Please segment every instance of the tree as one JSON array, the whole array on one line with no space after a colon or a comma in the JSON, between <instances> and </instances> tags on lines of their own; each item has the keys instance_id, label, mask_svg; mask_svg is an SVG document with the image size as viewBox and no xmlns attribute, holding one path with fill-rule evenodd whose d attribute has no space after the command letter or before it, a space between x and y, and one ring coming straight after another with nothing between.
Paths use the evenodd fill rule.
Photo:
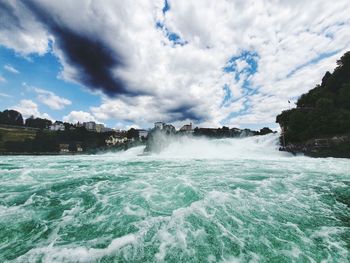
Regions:
<instances>
[{"instance_id":1,"label":"tree","mask_svg":"<svg viewBox=\"0 0 350 263\"><path fill-rule=\"evenodd\" d=\"M51 120L38 118L31 117L25 120L25 126L35 128L44 129L48 129L51 124L52 126L52 122Z\"/></svg>"},{"instance_id":2,"label":"tree","mask_svg":"<svg viewBox=\"0 0 350 263\"><path fill-rule=\"evenodd\" d=\"M337 99L337 102L338 106L348 110L350 110L350 83L346 83L348 84L344 84L342 88L339 91L339 95Z\"/></svg>"},{"instance_id":3,"label":"tree","mask_svg":"<svg viewBox=\"0 0 350 263\"><path fill-rule=\"evenodd\" d=\"M74 125L70 123L66 122L63 123L63 124L65 128L65 130L70 130L73 126L74 128Z\"/></svg>"},{"instance_id":4,"label":"tree","mask_svg":"<svg viewBox=\"0 0 350 263\"><path fill-rule=\"evenodd\" d=\"M297 102L297 108L284 111L276 117L276 122L280 124L284 131L284 135L287 143L300 142L310 139L324 136L337 135L350 132L350 52L346 52L337 63L338 65L332 73L327 72L322 80L322 84L318 85L307 93L302 95Z\"/></svg>"},{"instance_id":5,"label":"tree","mask_svg":"<svg viewBox=\"0 0 350 263\"><path fill-rule=\"evenodd\" d=\"M321 87L322 85L323 87L326 86L327 82L330 78L331 76L331 74L328 70L322 79Z\"/></svg>"},{"instance_id":6,"label":"tree","mask_svg":"<svg viewBox=\"0 0 350 263\"><path fill-rule=\"evenodd\" d=\"M20 112L13 110L4 110L6 111L0 112L0 124L12 125L17 126L23 126L23 118Z\"/></svg>"},{"instance_id":7,"label":"tree","mask_svg":"<svg viewBox=\"0 0 350 263\"><path fill-rule=\"evenodd\" d=\"M340 59L340 60L337 61L338 68L346 67L350 67L350 51L346 52Z\"/></svg>"},{"instance_id":8,"label":"tree","mask_svg":"<svg viewBox=\"0 0 350 263\"><path fill-rule=\"evenodd\" d=\"M133 128L130 128L127 132L127 138L130 139L138 139L139 137L139 131Z\"/></svg>"},{"instance_id":9,"label":"tree","mask_svg":"<svg viewBox=\"0 0 350 263\"><path fill-rule=\"evenodd\" d=\"M265 127L261 129L260 128L259 135L264 135L269 134L274 132L270 129L271 128Z\"/></svg>"}]
</instances>

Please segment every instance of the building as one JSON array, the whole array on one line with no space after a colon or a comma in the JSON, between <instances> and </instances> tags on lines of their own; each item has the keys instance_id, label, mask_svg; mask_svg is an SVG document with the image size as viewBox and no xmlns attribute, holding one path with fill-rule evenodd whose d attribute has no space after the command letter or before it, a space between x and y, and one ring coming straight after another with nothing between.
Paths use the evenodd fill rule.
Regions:
<instances>
[{"instance_id":1,"label":"building","mask_svg":"<svg viewBox=\"0 0 350 263\"><path fill-rule=\"evenodd\" d=\"M180 130L182 132L192 132L193 131L192 127L192 123L184 125L183 125Z\"/></svg>"},{"instance_id":2,"label":"building","mask_svg":"<svg viewBox=\"0 0 350 263\"><path fill-rule=\"evenodd\" d=\"M102 124L96 124L95 127L95 131L98 133L100 133L104 131L102 130L106 127Z\"/></svg>"},{"instance_id":3,"label":"building","mask_svg":"<svg viewBox=\"0 0 350 263\"><path fill-rule=\"evenodd\" d=\"M161 129L162 130L165 124L164 122L155 122L154 124L154 128L157 129Z\"/></svg>"},{"instance_id":4,"label":"building","mask_svg":"<svg viewBox=\"0 0 350 263\"><path fill-rule=\"evenodd\" d=\"M59 144L59 151L62 153L69 152L69 144Z\"/></svg>"},{"instance_id":5,"label":"building","mask_svg":"<svg viewBox=\"0 0 350 263\"><path fill-rule=\"evenodd\" d=\"M96 131L96 123L92 121L88 122L84 122L83 125L88 131Z\"/></svg>"},{"instance_id":6,"label":"building","mask_svg":"<svg viewBox=\"0 0 350 263\"><path fill-rule=\"evenodd\" d=\"M101 132L103 133L107 132L111 132L115 130L114 129L106 127L105 127L103 128L102 128Z\"/></svg>"},{"instance_id":7,"label":"building","mask_svg":"<svg viewBox=\"0 0 350 263\"><path fill-rule=\"evenodd\" d=\"M148 135L148 131L143 129L139 129L137 130L139 133L139 138L140 140L145 139L146 139Z\"/></svg>"},{"instance_id":8,"label":"building","mask_svg":"<svg viewBox=\"0 0 350 263\"><path fill-rule=\"evenodd\" d=\"M56 121L56 122L52 124L49 128L50 131L64 131L65 129L65 127L63 123L58 121Z\"/></svg>"},{"instance_id":9,"label":"building","mask_svg":"<svg viewBox=\"0 0 350 263\"><path fill-rule=\"evenodd\" d=\"M81 144L76 144L76 151L79 152L83 152L83 149Z\"/></svg>"},{"instance_id":10,"label":"building","mask_svg":"<svg viewBox=\"0 0 350 263\"><path fill-rule=\"evenodd\" d=\"M91 131L99 133L109 132L114 131L113 129L105 127L104 124L98 124L92 121L88 122L85 122L81 125L83 126L89 131ZM77 128L79 124L78 122L77 126Z\"/></svg>"},{"instance_id":11,"label":"building","mask_svg":"<svg viewBox=\"0 0 350 263\"><path fill-rule=\"evenodd\" d=\"M112 135L106 139L105 142L107 146L113 146L124 143L128 141L127 137L115 135Z\"/></svg>"}]
</instances>

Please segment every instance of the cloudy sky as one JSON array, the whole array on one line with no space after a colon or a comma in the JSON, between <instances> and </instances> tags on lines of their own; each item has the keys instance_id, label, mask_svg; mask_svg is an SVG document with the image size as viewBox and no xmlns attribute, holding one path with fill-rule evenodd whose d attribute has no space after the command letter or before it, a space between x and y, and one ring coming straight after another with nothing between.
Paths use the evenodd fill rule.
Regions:
<instances>
[{"instance_id":1,"label":"cloudy sky","mask_svg":"<svg viewBox=\"0 0 350 263\"><path fill-rule=\"evenodd\" d=\"M171 122L178 126L190 121L200 126L221 126L257 128L265 126L276 127L275 117L282 109L288 109L299 96L319 83L325 72L334 68L336 60L350 48L350 9L349 0L215 0L145 0L141 1L127 0L63 0L57 1L35 0L0 0L0 110L11 108L21 111L25 117L32 115L71 122L93 120L104 123L111 127L121 128L135 125L146 128L156 121Z\"/></svg>"}]
</instances>

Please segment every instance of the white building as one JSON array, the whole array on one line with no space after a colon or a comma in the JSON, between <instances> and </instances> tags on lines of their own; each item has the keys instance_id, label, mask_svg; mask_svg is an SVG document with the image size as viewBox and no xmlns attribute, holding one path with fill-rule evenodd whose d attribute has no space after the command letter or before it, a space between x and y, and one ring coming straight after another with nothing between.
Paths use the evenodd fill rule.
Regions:
<instances>
[{"instance_id":1,"label":"white building","mask_svg":"<svg viewBox=\"0 0 350 263\"><path fill-rule=\"evenodd\" d=\"M103 124L96 124L95 127L96 132L99 133L103 132L104 127L105 128Z\"/></svg>"},{"instance_id":2,"label":"white building","mask_svg":"<svg viewBox=\"0 0 350 263\"><path fill-rule=\"evenodd\" d=\"M50 131L64 131L65 129L65 127L63 123L61 122L57 122L57 121L54 123L49 127Z\"/></svg>"},{"instance_id":3,"label":"white building","mask_svg":"<svg viewBox=\"0 0 350 263\"><path fill-rule=\"evenodd\" d=\"M61 153L64 153L69 152L69 144L59 144L59 149Z\"/></svg>"},{"instance_id":4,"label":"white building","mask_svg":"<svg viewBox=\"0 0 350 263\"><path fill-rule=\"evenodd\" d=\"M148 131L147 130L139 129L138 128L139 136L140 141L142 138L147 138L148 134Z\"/></svg>"},{"instance_id":5,"label":"white building","mask_svg":"<svg viewBox=\"0 0 350 263\"><path fill-rule=\"evenodd\" d=\"M123 143L127 142L127 137L122 137L114 135L111 135L107 140L106 138L105 142L107 146L112 146Z\"/></svg>"},{"instance_id":6,"label":"white building","mask_svg":"<svg viewBox=\"0 0 350 263\"><path fill-rule=\"evenodd\" d=\"M83 125L87 130L91 131L95 131L96 129L96 123L92 121L88 122L84 122Z\"/></svg>"},{"instance_id":7,"label":"white building","mask_svg":"<svg viewBox=\"0 0 350 263\"><path fill-rule=\"evenodd\" d=\"M180 130L180 131L185 132L192 132L193 131L192 127L192 123L184 125L183 125Z\"/></svg>"},{"instance_id":8,"label":"white building","mask_svg":"<svg viewBox=\"0 0 350 263\"><path fill-rule=\"evenodd\" d=\"M83 152L83 146L82 148L81 144L76 144L76 151L79 152Z\"/></svg>"}]
</instances>

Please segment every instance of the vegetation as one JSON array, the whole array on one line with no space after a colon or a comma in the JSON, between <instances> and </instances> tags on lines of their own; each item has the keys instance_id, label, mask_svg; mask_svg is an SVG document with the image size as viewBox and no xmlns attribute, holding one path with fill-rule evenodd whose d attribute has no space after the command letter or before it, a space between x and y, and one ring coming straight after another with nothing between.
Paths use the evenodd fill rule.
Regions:
<instances>
[{"instance_id":1,"label":"vegetation","mask_svg":"<svg viewBox=\"0 0 350 263\"><path fill-rule=\"evenodd\" d=\"M105 140L110 136L112 132L104 133L99 133L88 131L83 127L80 127L73 130L57 131L53 132L46 130L41 130L37 131L34 137L29 138L22 140L14 139L8 140L4 143L4 147L7 152L20 153L46 153L53 152L51 153L60 152L60 144L65 144L69 146L69 150L73 152L77 150L77 146L79 146L85 151L94 151L105 146Z\"/></svg>"},{"instance_id":2,"label":"vegetation","mask_svg":"<svg viewBox=\"0 0 350 263\"><path fill-rule=\"evenodd\" d=\"M14 110L6 110L0 113L0 153L29 154L39 154L64 152L94 152L107 149L107 145L106 141L111 135L119 137L126 136L127 140L119 145L114 145L112 149L108 148L109 150L126 149L143 144L147 141L147 150L151 145L155 147L170 142L166 136L173 135L183 135L190 134L194 136L204 136L212 138L219 138L242 137L258 135L264 135L273 132L268 128L264 128L259 131L254 131L247 129L242 130L234 128L223 127L218 129L202 128L196 128L193 132L183 131L176 132L175 127L171 125L165 125L164 129L160 130L156 129L151 132L147 138L140 138L140 134L139 130L132 128L122 135L114 131L108 132L101 132L91 131L82 126L69 123L57 121L53 124L59 125L59 129L49 129L53 122L49 119L35 118L32 116L24 121L21 113Z\"/></svg>"},{"instance_id":3,"label":"vegetation","mask_svg":"<svg viewBox=\"0 0 350 263\"><path fill-rule=\"evenodd\" d=\"M345 134L350 132L350 52L346 52L337 62L337 66L333 73L327 72L323 78L321 84L300 97L296 103L297 107L293 109L284 111L276 117L276 122L280 124L284 132L285 143L297 143L304 142L310 139L326 137L337 135Z\"/></svg>"},{"instance_id":4,"label":"vegetation","mask_svg":"<svg viewBox=\"0 0 350 263\"><path fill-rule=\"evenodd\" d=\"M21 127L16 128L10 127L0 127L0 152L4 152L6 151L5 144L10 141L24 142L26 140L32 140L35 138L37 131L33 129L19 128Z\"/></svg>"},{"instance_id":5,"label":"vegetation","mask_svg":"<svg viewBox=\"0 0 350 263\"><path fill-rule=\"evenodd\" d=\"M52 121L47 119L35 118L32 115L30 118L26 119L25 124L25 126L30 127L42 129L48 129L51 124L52 126Z\"/></svg>"},{"instance_id":6,"label":"vegetation","mask_svg":"<svg viewBox=\"0 0 350 263\"><path fill-rule=\"evenodd\" d=\"M34 118L34 116L29 117L29 118L24 121L21 113L15 110L4 110L2 113L0 110L0 125L21 126L40 129L48 129L51 124L52 126L52 121L47 119L38 118Z\"/></svg>"},{"instance_id":7,"label":"vegetation","mask_svg":"<svg viewBox=\"0 0 350 263\"><path fill-rule=\"evenodd\" d=\"M127 131L127 134L126 135L128 139L133 139L135 140L139 138L139 131L133 128L131 128Z\"/></svg>"},{"instance_id":8,"label":"vegetation","mask_svg":"<svg viewBox=\"0 0 350 263\"><path fill-rule=\"evenodd\" d=\"M2 112L0 112L0 124L10 125L19 126L23 126L23 119L22 115L18 112L14 110L6 110Z\"/></svg>"},{"instance_id":9,"label":"vegetation","mask_svg":"<svg viewBox=\"0 0 350 263\"><path fill-rule=\"evenodd\" d=\"M260 131L256 131L248 129L241 130L241 129L234 128L230 129L229 127L224 126L221 128L201 128L195 127L193 135L196 136L205 136L211 138L225 138L244 137L258 135L265 135L271 133L273 133L273 131L267 127L262 128Z\"/></svg>"},{"instance_id":10,"label":"vegetation","mask_svg":"<svg viewBox=\"0 0 350 263\"><path fill-rule=\"evenodd\" d=\"M32 116L24 121L22 115L18 111L12 110L6 110L0 113L0 152L5 153L55 153L60 152L60 150L68 145L68 150L74 152L80 149L80 151L89 152L98 150L106 146L105 140L115 132L109 132L99 133L86 130L85 127L77 127L69 123L56 122L64 125L64 131L50 131L49 128L52 124L51 120L39 118L35 118ZM130 134L135 137L135 132L131 130Z\"/></svg>"}]
</instances>

